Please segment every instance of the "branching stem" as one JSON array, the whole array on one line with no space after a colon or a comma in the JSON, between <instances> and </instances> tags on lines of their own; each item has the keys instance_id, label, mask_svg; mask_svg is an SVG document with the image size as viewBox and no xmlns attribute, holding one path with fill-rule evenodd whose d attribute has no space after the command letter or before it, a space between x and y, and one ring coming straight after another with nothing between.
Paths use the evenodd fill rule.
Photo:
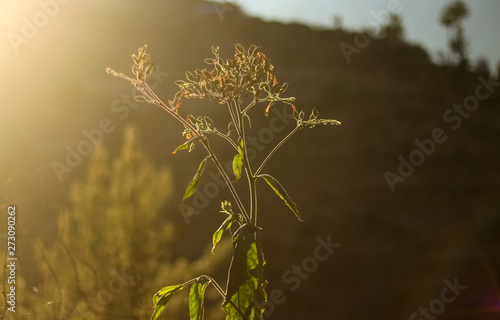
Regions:
<instances>
[{"instance_id":1,"label":"branching stem","mask_svg":"<svg viewBox=\"0 0 500 320\"><path fill-rule=\"evenodd\" d=\"M211 148L207 139L203 139L202 143L207 152L217 168L230 191L239 209L247 222L251 221L250 217L245 209L242 202L225 170L224 169ZM169 113L172 116L192 132L196 136L204 136L203 133L199 132L191 123L183 118L171 108L164 103L145 82L141 82L142 85L146 94L149 96L154 104L159 106Z\"/></svg>"}]
</instances>

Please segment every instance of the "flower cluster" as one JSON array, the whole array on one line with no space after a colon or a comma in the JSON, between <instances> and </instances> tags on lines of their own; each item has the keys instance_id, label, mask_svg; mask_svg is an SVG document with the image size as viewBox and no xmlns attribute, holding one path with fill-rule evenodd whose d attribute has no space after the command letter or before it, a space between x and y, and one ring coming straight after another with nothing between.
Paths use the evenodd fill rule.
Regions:
<instances>
[{"instance_id":1,"label":"flower cluster","mask_svg":"<svg viewBox=\"0 0 500 320\"><path fill-rule=\"evenodd\" d=\"M259 47L252 45L247 51L240 44L235 45L235 55L231 58L225 59L220 58L218 47L213 47L212 51L214 55L214 59L205 59L205 62L213 67L211 70L203 69L197 69L193 72L186 72L186 81L182 80L175 81L180 89L175 96L173 101L169 101L170 106L178 110L182 104L182 99L186 98L190 99L194 98L201 99L217 100L221 104L227 104L234 100L240 100L242 96L253 95L253 99L252 106L260 102L267 102L271 105L279 101L290 104L294 99L293 97L287 98L280 97L280 94L284 92L288 87L288 83L279 83L273 73L274 68L269 59L261 52Z\"/></svg>"}]
</instances>

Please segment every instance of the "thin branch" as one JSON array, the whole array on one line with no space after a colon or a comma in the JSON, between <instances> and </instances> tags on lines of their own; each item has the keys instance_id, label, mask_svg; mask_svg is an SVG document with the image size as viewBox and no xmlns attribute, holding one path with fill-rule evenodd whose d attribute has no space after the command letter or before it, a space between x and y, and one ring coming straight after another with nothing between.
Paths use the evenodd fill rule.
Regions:
<instances>
[{"instance_id":1,"label":"thin branch","mask_svg":"<svg viewBox=\"0 0 500 320\"><path fill-rule=\"evenodd\" d=\"M204 277L209 280L209 282L213 284L217 291L221 294L225 301L226 297L226 294L222 288L220 286L212 277L205 275L201 276Z\"/></svg>"},{"instance_id":2,"label":"thin branch","mask_svg":"<svg viewBox=\"0 0 500 320\"><path fill-rule=\"evenodd\" d=\"M255 100L253 101L244 108L246 109L243 109L242 113L245 114L247 113L249 109L250 109L257 104L263 102L268 102L269 100L268 101L269 95L268 97L261 99Z\"/></svg>"},{"instance_id":3,"label":"thin branch","mask_svg":"<svg viewBox=\"0 0 500 320\"><path fill-rule=\"evenodd\" d=\"M236 150L238 150L238 145L227 135L226 135L215 129L215 131L209 133L212 133L224 139L230 143L232 147Z\"/></svg>"},{"instance_id":4,"label":"thin branch","mask_svg":"<svg viewBox=\"0 0 500 320\"><path fill-rule=\"evenodd\" d=\"M256 171L254 176L258 176L264 167L265 165L279 148L294 134L300 129L301 129L301 126L296 126L293 130L276 145L266 157L263 161L262 163Z\"/></svg>"}]
</instances>

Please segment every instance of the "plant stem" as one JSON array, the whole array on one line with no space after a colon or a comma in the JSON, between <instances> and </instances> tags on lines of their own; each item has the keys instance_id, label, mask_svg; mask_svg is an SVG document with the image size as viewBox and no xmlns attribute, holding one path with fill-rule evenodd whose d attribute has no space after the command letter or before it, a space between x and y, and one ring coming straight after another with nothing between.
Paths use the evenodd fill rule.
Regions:
<instances>
[{"instance_id":1,"label":"plant stem","mask_svg":"<svg viewBox=\"0 0 500 320\"><path fill-rule=\"evenodd\" d=\"M250 163L248 159L247 149L246 138L245 126L243 117L245 116L244 111L241 110L241 104L239 101L235 101L235 108L239 119L241 136L243 140L244 155L243 158L243 164L245 168L247 179L249 184L250 206L250 220L252 225L256 227L257 219L257 203L256 180L255 175L253 174Z\"/></svg>"},{"instance_id":2,"label":"plant stem","mask_svg":"<svg viewBox=\"0 0 500 320\"><path fill-rule=\"evenodd\" d=\"M243 135L241 126L243 125L241 119L239 115L239 110L238 105L235 100L235 104L234 108L231 102L234 100L230 100L227 104L228 104L228 109L232 120L237 132L238 136L244 138Z\"/></svg>"},{"instance_id":3,"label":"plant stem","mask_svg":"<svg viewBox=\"0 0 500 320\"><path fill-rule=\"evenodd\" d=\"M222 288L219 285L212 277L206 275L202 276L204 277L210 281L210 283L212 283L218 292L222 295L224 299L226 298L226 294Z\"/></svg>"},{"instance_id":4,"label":"plant stem","mask_svg":"<svg viewBox=\"0 0 500 320\"><path fill-rule=\"evenodd\" d=\"M266 157L258 168L255 173L255 176L258 176L262 170L265 165L279 148L294 134L301 128L300 126L296 126L293 130L276 145Z\"/></svg>"},{"instance_id":5,"label":"plant stem","mask_svg":"<svg viewBox=\"0 0 500 320\"><path fill-rule=\"evenodd\" d=\"M236 151L238 151L238 146L234 141L230 139L228 135L226 135L215 129L217 131L213 132L213 133L229 142Z\"/></svg>"},{"instance_id":6,"label":"plant stem","mask_svg":"<svg viewBox=\"0 0 500 320\"><path fill-rule=\"evenodd\" d=\"M250 202L250 208L251 212L250 219L253 226L257 226L257 199L256 182L256 178L254 177L250 177L248 182L249 182Z\"/></svg>"}]
</instances>

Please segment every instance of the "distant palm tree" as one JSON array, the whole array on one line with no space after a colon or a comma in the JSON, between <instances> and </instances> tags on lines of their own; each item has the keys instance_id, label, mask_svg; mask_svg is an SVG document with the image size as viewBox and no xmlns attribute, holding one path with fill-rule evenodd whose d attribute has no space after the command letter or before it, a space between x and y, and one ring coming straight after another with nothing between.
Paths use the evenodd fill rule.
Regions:
<instances>
[{"instance_id":1,"label":"distant palm tree","mask_svg":"<svg viewBox=\"0 0 500 320\"><path fill-rule=\"evenodd\" d=\"M464 30L462 22L469 14L469 10L465 3L461 0L457 0L445 7L442 13L440 19L440 23L446 28L451 31L452 35L451 38L448 34L449 40L449 46L451 51L458 59L458 63L461 65L467 65L467 53L466 51L467 43L464 36Z\"/></svg>"}]
</instances>

